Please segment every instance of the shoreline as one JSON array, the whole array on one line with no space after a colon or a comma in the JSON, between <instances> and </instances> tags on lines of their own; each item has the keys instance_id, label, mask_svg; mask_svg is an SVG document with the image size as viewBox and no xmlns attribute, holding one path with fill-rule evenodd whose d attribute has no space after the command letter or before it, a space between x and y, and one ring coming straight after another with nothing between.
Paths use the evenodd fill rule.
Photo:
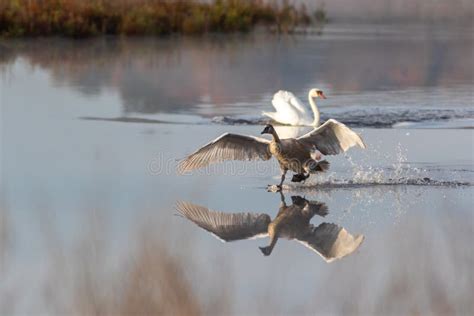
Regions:
<instances>
[{"instance_id":1,"label":"shoreline","mask_svg":"<svg viewBox=\"0 0 474 316\"><path fill-rule=\"evenodd\" d=\"M105 35L150 36L163 36L176 34L189 35L199 35L213 33L231 34L236 33L247 33L262 27L273 33L291 33L298 28L308 26L314 26L321 27L328 22L324 8L320 7L310 13L304 4L297 6L284 1L277 1L265 2L257 0L252 1L236 0L214 0L210 2L203 2L192 0L170 1L161 1L145 0L141 1L125 0L119 3L111 1L95 0L86 1L74 0L18 0L0 4L0 37L7 38L57 36L76 38L84 38Z\"/></svg>"}]
</instances>

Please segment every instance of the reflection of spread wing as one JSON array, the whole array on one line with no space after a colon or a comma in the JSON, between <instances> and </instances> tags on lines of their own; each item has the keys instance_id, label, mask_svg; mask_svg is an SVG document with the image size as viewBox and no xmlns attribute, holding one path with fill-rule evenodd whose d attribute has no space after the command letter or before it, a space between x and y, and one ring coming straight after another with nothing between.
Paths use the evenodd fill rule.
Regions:
<instances>
[{"instance_id":1,"label":"reflection of spread wing","mask_svg":"<svg viewBox=\"0 0 474 316\"><path fill-rule=\"evenodd\" d=\"M296 139L308 147L315 148L320 151L324 155L335 155L346 151L350 148L357 145L362 148L365 148L365 144L359 135L350 129L344 124L332 119L330 119L324 123L324 124L310 132Z\"/></svg>"},{"instance_id":2,"label":"reflection of spread wing","mask_svg":"<svg viewBox=\"0 0 474 316\"><path fill-rule=\"evenodd\" d=\"M359 235L353 236L342 227L332 223L323 223L316 227L312 227L309 232L297 238L297 240L312 250L318 253L327 262L331 262L336 259L339 259L352 253L360 246L364 239L364 235Z\"/></svg>"},{"instance_id":3,"label":"reflection of spread wing","mask_svg":"<svg viewBox=\"0 0 474 316\"><path fill-rule=\"evenodd\" d=\"M178 202L176 208L180 214L200 227L206 230L218 238L223 241L232 241L251 238L254 237L266 237L268 225L271 221L270 216L266 214L246 213L228 213L212 211L207 208L186 202Z\"/></svg>"}]
</instances>

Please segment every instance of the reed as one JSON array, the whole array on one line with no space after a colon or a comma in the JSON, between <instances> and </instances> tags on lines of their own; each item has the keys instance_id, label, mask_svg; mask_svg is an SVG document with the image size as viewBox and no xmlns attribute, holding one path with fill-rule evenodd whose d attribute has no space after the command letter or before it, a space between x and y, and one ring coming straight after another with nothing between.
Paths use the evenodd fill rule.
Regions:
<instances>
[{"instance_id":1,"label":"reed","mask_svg":"<svg viewBox=\"0 0 474 316\"><path fill-rule=\"evenodd\" d=\"M292 32L297 27L320 22L321 8L314 13L309 13L304 5L297 7L287 1L241 0L215 0L208 2L193 0L31 0L0 0L0 36L5 37L34 36L51 36L84 37L109 34L120 35L163 35L176 33L181 34L200 34L212 32L226 33L235 32L249 32L259 25L263 25L269 30L284 33Z\"/></svg>"},{"instance_id":2,"label":"reed","mask_svg":"<svg viewBox=\"0 0 474 316\"><path fill-rule=\"evenodd\" d=\"M268 281L260 283L258 288L253 288L253 283L239 282L239 278L249 275L238 263L242 262L241 253L231 255L236 249L211 248L206 250L196 237L201 231L191 229L183 231L163 219L171 215L171 210L163 209L154 212L164 215L143 216L142 210L136 212L142 215L135 223L123 226L125 230L117 231L111 227L117 213L98 209L83 209L77 223L81 228L76 236L72 231L63 236L62 221L55 222L55 212L46 209L39 212L35 224L39 232L37 236L42 248L33 261L22 255L20 234L25 233L14 227L14 220L6 221L15 212L0 207L1 232L10 240L4 269L0 271L0 315L7 315L135 315L236 315L244 308L250 315L274 315L278 314L319 315L473 315L474 303L471 297L474 290L474 257L472 249L465 244L473 237L472 221L455 214L444 214L436 207L431 214L439 219L413 214L379 236L375 234L358 253L330 265L324 265L320 277L308 269L306 279L290 279L296 274L291 269L285 274L290 286L304 287L307 299L303 302L298 291L288 298L267 283L278 281L281 266L270 264L260 265L254 257L252 263ZM289 298L302 303L288 307ZM250 291L242 297L238 296L243 290ZM293 265L304 267L297 259ZM469 210L459 210L462 215Z\"/></svg>"},{"instance_id":3,"label":"reed","mask_svg":"<svg viewBox=\"0 0 474 316\"><path fill-rule=\"evenodd\" d=\"M42 257L47 263L43 277L38 285L38 296L39 304L31 307L40 314L67 315L115 315L119 316L142 315L229 315L231 307L232 285L231 281L219 282L217 287L211 278L201 279L203 275L213 275L219 280L228 275L226 258L215 257L209 269L198 266L193 262L196 255L186 241L189 237L185 234L176 233L153 217L149 217L129 229L127 236L118 249L110 230L107 229L108 216L100 209L94 210L84 209L82 221L77 222L85 229L69 242L61 237L57 227L52 222L55 215L48 211L44 211L38 223L45 247ZM2 286L0 283L0 313L12 315L18 313L15 307L21 307L21 301L12 300L8 301L2 300ZM181 246L177 252L173 244ZM9 305L14 305L13 310L8 309ZM196 284L196 275L200 281ZM16 298L16 292L11 294ZM172 239L163 238L164 235Z\"/></svg>"}]
</instances>

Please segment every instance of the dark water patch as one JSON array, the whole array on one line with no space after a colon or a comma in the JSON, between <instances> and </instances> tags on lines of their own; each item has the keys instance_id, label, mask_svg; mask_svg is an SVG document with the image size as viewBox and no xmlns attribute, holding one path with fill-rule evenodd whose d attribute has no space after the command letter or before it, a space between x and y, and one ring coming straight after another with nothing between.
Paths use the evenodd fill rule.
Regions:
<instances>
[{"instance_id":1,"label":"dark water patch","mask_svg":"<svg viewBox=\"0 0 474 316\"><path fill-rule=\"evenodd\" d=\"M269 119L261 117L262 118L243 118L228 116L216 116L211 119L212 123L220 124L225 125L263 125L269 123L270 121Z\"/></svg>"},{"instance_id":2,"label":"dark water patch","mask_svg":"<svg viewBox=\"0 0 474 316\"><path fill-rule=\"evenodd\" d=\"M470 187L474 185L473 183L465 181L449 180L436 180L428 177L420 178L406 178L402 177L397 179L388 179L377 181L370 181L338 180L334 180L317 183L313 183L306 185L284 186L284 191L302 191L319 190L342 189L351 189L361 188L382 187L407 186L445 187L457 188L462 187Z\"/></svg>"},{"instance_id":3,"label":"dark water patch","mask_svg":"<svg viewBox=\"0 0 474 316\"><path fill-rule=\"evenodd\" d=\"M197 125L198 123L179 122L151 119L144 118L126 117L105 118L97 117L80 117L78 118L82 120L101 121L113 122L132 123L153 124L176 124L191 125L189 124Z\"/></svg>"},{"instance_id":4,"label":"dark water patch","mask_svg":"<svg viewBox=\"0 0 474 316\"><path fill-rule=\"evenodd\" d=\"M403 109L387 109L373 108L375 109L352 110L331 114L321 114L321 123L331 118L339 121L349 126L356 127L390 128L397 124L403 123L444 122L455 120L459 120L474 119L474 110L470 109L458 109L454 110L448 109L415 109L411 110ZM248 117L244 118L237 116L216 116L211 119L213 123L225 125L261 125L269 123L269 119L262 117ZM461 126L461 128L473 128L473 126ZM471 122L466 123L471 125Z\"/></svg>"},{"instance_id":5,"label":"dark water patch","mask_svg":"<svg viewBox=\"0 0 474 316\"><path fill-rule=\"evenodd\" d=\"M377 108L375 109L348 111L341 113L335 114L334 117L344 123L351 126L358 127L366 127L383 128L392 127L398 123L443 122L460 119L470 119L474 118L474 110L470 109L394 109L381 109ZM325 120L330 117L323 115L321 119Z\"/></svg>"}]
</instances>

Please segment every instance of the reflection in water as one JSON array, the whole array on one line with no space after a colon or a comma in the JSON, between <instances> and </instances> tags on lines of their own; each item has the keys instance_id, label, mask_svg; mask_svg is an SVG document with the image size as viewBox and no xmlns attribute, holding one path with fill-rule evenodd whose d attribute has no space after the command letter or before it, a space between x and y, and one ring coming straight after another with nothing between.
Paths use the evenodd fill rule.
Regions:
<instances>
[{"instance_id":1,"label":"reflection in water","mask_svg":"<svg viewBox=\"0 0 474 316\"><path fill-rule=\"evenodd\" d=\"M323 202L309 201L299 196L291 196L293 205L287 206L283 193L281 195L281 205L277 215L273 221L268 214L260 213L227 213L216 211L187 202L178 202L176 208L181 215L225 242L262 237L270 237L270 245L259 248L265 256L270 255L279 237L297 241L319 254L327 263L353 253L360 246L364 239L363 235L352 235L339 225L324 222L316 226L309 223L316 214L324 218L328 213L328 208Z\"/></svg>"},{"instance_id":2,"label":"reflection in water","mask_svg":"<svg viewBox=\"0 0 474 316\"><path fill-rule=\"evenodd\" d=\"M305 99L308 87L318 86L328 92L328 97L338 92L341 98L329 98L322 106L354 105L364 109L370 106L420 105L432 96L428 105L437 103L450 109L456 106L466 106L465 102L454 102L450 98L440 99L431 88L465 85L469 88L473 83L472 40L463 29L443 30L443 34L431 29L412 29L400 27L399 36L395 37L382 33L374 26L350 37L341 37L336 25L321 37L302 36L278 37L256 35L223 37L213 36L196 39L182 37L161 39L144 38L132 39L107 38L78 41L51 39L20 41L5 41L0 44L0 66L11 65L18 61L40 68L49 74L54 85L69 86L88 96L102 94L107 88L117 91L121 100L123 114L134 113L168 113L185 112L207 116L257 113L270 107L271 96L279 89L294 91L298 97ZM420 88L423 92L423 98L409 99L407 93L400 95L395 94L371 95L357 99L347 96L370 92L406 90ZM347 122L351 120L339 113ZM364 117L368 113L358 113Z\"/></svg>"}]
</instances>

